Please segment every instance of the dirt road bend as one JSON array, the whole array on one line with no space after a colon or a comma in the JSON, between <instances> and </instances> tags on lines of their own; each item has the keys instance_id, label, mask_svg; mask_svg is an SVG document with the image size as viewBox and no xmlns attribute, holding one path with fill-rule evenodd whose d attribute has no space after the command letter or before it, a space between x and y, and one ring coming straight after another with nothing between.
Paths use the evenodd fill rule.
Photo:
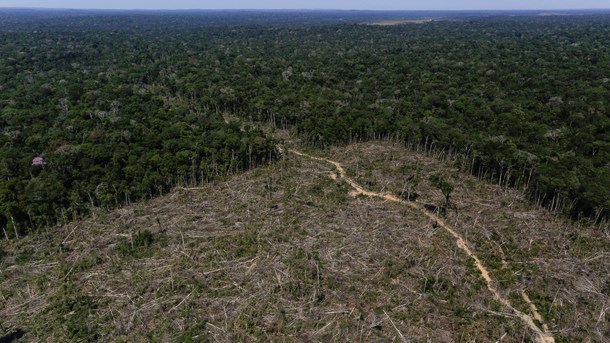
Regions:
<instances>
[{"instance_id":1,"label":"dirt road bend","mask_svg":"<svg viewBox=\"0 0 610 343\"><path fill-rule=\"evenodd\" d=\"M491 277L489 272L479 258L470 248L465 239L452 227L437 215L426 210L420 203L403 200L391 194L371 191L365 189L346 176L345 170L340 163L323 158L313 156L294 150L288 150L290 153L313 160L321 161L333 165L338 173L338 178L331 174L331 178L344 180L355 190L349 194L353 196L362 195L379 198L389 201L406 205L418 211L423 215L434 221L448 233L454 237L456 245L472 259L482 278L486 282L487 288L492 294L495 300L511 311L513 315L517 317L528 327L534 332L536 343L555 343L554 337L548 330L546 325L538 313L534 309L533 317L513 307L509 300L500 294L496 288L494 280ZM543 328L538 327L537 320ZM279 147L280 152L283 153L283 149ZM527 297L523 290L523 294Z\"/></svg>"}]
</instances>

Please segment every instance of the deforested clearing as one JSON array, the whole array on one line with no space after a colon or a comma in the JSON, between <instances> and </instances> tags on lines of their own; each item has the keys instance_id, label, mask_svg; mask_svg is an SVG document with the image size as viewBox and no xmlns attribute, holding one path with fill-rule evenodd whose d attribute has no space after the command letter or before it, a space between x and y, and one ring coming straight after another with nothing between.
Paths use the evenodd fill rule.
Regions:
<instances>
[{"instance_id":1,"label":"deforested clearing","mask_svg":"<svg viewBox=\"0 0 610 343\"><path fill-rule=\"evenodd\" d=\"M446 198L429 176L441 173L453 186L450 208L441 219L456 232L488 272L497 293L557 341L606 341L610 328L606 312L609 306L609 236L596 227L563 220L530 203L520 192L484 182L457 170L450 161L442 161L388 142L371 142L306 152L311 156L334 161L344 168L344 176L330 163L284 152L277 162L197 188L177 188L165 196L109 212L97 211L90 218L2 244L0 318L3 327L22 327L27 341L101 340L106 341L181 340L230 342L239 341L429 341L538 342L538 334L493 295L472 258L457 245L454 237L415 207L366 195L350 196L352 182L371 192L395 195L407 189L418 194L417 204L442 206Z\"/></svg>"}]
</instances>

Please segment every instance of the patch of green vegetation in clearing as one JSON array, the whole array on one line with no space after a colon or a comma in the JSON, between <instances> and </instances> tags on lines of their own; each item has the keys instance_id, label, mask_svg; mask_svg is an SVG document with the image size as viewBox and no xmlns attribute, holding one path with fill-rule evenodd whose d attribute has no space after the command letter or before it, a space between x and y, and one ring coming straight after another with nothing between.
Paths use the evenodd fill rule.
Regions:
<instances>
[{"instance_id":1,"label":"patch of green vegetation in clearing","mask_svg":"<svg viewBox=\"0 0 610 343\"><path fill-rule=\"evenodd\" d=\"M141 231L137 231L134 235L129 233L129 237L125 237L117 244L115 249L119 255L123 257L130 256L137 259L151 256L161 248L167 245L168 237L163 233L153 233L146 229Z\"/></svg>"},{"instance_id":2,"label":"patch of green vegetation in clearing","mask_svg":"<svg viewBox=\"0 0 610 343\"><path fill-rule=\"evenodd\" d=\"M262 240L260 234L254 230L247 230L247 231L234 235L223 237L219 237L215 238L212 247L213 250L218 252L217 257L221 260L251 258L263 251L267 251L268 247L268 243L266 241Z\"/></svg>"},{"instance_id":3,"label":"patch of green vegetation in clearing","mask_svg":"<svg viewBox=\"0 0 610 343\"><path fill-rule=\"evenodd\" d=\"M345 206L348 202L348 200L350 187L344 181L331 179L328 175L321 175L316 179L316 183L304 190L304 194L308 194L312 205L316 203L323 207L327 205L327 203L331 202L337 205Z\"/></svg>"},{"instance_id":4,"label":"patch of green vegetation in clearing","mask_svg":"<svg viewBox=\"0 0 610 343\"><path fill-rule=\"evenodd\" d=\"M33 259L35 258L35 253L34 249L27 247L25 248L19 252L19 254L15 259L15 263L18 264L24 264L29 262Z\"/></svg>"},{"instance_id":5,"label":"patch of green vegetation in clearing","mask_svg":"<svg viewBox=\"0 0 610 343\"><path fill-rule=\"evenodd\" d=\"M46 306L42 312L36 315L28 321L28 329L33 336L41 334L52 337L57 341L94 341L101 338L98 323L99 319L96 317L95 313L99 307L103 305L103 300L82 293L78 286L72 282L67 281L49 298L50 303Z\"/></svg>"}]
</instances>

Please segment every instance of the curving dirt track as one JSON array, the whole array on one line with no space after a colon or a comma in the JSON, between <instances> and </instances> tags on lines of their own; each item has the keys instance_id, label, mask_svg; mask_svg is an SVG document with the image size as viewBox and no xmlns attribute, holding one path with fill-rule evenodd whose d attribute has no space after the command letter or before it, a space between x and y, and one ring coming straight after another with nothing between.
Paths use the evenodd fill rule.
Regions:
<instances>
[{"instance_id":1,"label":"curving dirt track","mask_svg":"<svg viewBox=\"0 0 610 343\"><path fill-rule=\"evenodd\" d=\"M469 247L465 239L453 228L437 215L428 211L419 203L415 201L413 202L403 200L391 194L368 191L346 176L345 170L340 163L323 158L313 156L294 150L288 150L289 152L302 157L327 163L332 164L338 172L338 176L334 174L329 175L333 180L342 179L350 185L354 190L349 194L355 196L362 195L379 198L389 201L406 205L426 216L435 222L454 238L457 246L471 258L486 284L487 288L492 294L495 300L499 302L507 308L527 326L534 332L537 343L554 343L555 339L539 314L535 306L524 291L522 293L523 298L529 305L533 313L533 317L513 307L509 300L501 295L496 288L489 272L479 258ZM282 147L278 147L281 154L283 151ZM542 328L537 325L536 320L540 323Z\"/></svg>"}]
</instances>

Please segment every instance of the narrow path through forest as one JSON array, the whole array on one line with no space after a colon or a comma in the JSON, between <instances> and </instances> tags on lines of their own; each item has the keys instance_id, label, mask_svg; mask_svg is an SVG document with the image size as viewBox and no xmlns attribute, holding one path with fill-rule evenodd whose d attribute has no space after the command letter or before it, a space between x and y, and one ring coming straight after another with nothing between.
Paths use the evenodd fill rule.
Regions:
<instances>
[{"instance_id":1,"label":"narrow path through forest","mask_svg":"<svg viewBox=\"0 0 610 343\"><path fill-rule=\"evenodd\" d=\"M338 172L338 177L346 181L355 191L349 193L353 196L362 195L373 197L381 198L388 201L404 204L418 211L429 218L434 221L447 232L454 237L457 246L469 256L473 260L476 267L479 271L494 299L507 308L535 333L537 343L555 343L553 335L549 333L547 327L524 291L522 293L523 298L528 302L533 312L533 317L513 307L509 300L501 295L495 287L494 282L489 272L480 260L469 247L465 239L453 228L437 215L426 210L420 203L403 200L391 194L369 191L359 185L351 179L347 177L344 169L340 163L330 160L313 156L294 150L287 150L296 155L307 158L332 164ZM536 324L535 319L541 323L542 329ZM331 178L337 179L337 175L331 175ZM284 152L282 148L279 148L280 152Z\"/></svg>"}]
</instances>

